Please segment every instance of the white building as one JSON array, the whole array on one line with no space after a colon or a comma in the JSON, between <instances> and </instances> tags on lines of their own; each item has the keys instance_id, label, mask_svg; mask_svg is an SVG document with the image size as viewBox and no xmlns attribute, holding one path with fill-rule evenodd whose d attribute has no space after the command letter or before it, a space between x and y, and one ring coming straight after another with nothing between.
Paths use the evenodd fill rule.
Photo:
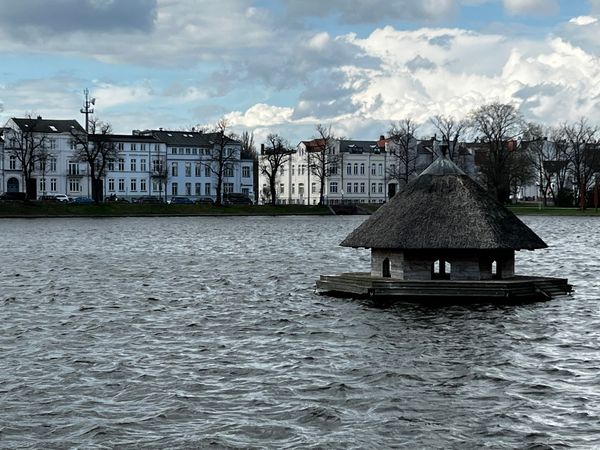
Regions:
<instances>
[{"instance_id":1,"label":"white building","mask_svg":"<svg viewBox=\"0 0 600 450\"><path fill-rule=\"evenodd\" d=\"M382 136L376 141L348 140L334 140L326 151L326 165L323 195L325 204L360 203L384 203L401 188L402 181L398 179L399 161L393 150L394 143ZM302 141L289 159L284 169L280 171L277 182L278 204L296 204L315 205L319 203L320 195L320 177L310 167L315 165L319 154L325 147L323 140L315 139L310 141ZM415 141L411 145L412 160L410 178L415 176L434 160L436 140L422 141ZM262 174L259 182L263 189L268 189L268 180Z\"/></svg>"},{"instance_id":2,"label":"white building","mask_svg":"<svg viewBox=\"0 0 600 450\"><path fill-rule=\"evenodd\" d=\"M130 135L89 135L89 141L92 146L95 140L104 139L111 141L117 150L117 157L108 163L102 185L103 197L115 197L130 200L145 196L152 196L167 200L174 196L185 196L193 199L203 197L216 198L216 185L215 164L211 157L217 149L218 135L214 133L168 131L160 130L135 131ZM37 195L65 194L71 197L82 196L91 196L91 182L88 163L75 160L75 148L72 132L86 133L76 120L19 119L14 117L7 122L3 135L5 144L3 149L1 145L0 179L1 185L0 192L25 192L22 170L17 158L11 154L11 149L18 144L15 140L20 133L32 131L38 140L43 139L48 155L45 164L37 163L33 175L37 188ZM224 172L223 193L243 193L253 198L253 161L240 159L241 142L226 138L225 151L227 162Z\"/></svg>"},{"instance_id":3,"label":"white building","mask_svg":"<svg viewBox=\"0 0 600 450\"><path fill-rule=\"evenodd\" d=\"M25 181L19 158L15 155L23 145L21 139L30 136L37 143L42 142L47 158L43 161L36 161L32 173L32 179L36 182L35 190L38 195L61 193L69 195L87 195L86 183L82 183L83 177L86 173L86 165L73 160L74 148L72 142L72 132L86 132L76 120L48 120L39 116L35 118L12 118L8 121L3 130L4 144L1 167L2 192L25 192Z\"/></svg>"}]
</instances>

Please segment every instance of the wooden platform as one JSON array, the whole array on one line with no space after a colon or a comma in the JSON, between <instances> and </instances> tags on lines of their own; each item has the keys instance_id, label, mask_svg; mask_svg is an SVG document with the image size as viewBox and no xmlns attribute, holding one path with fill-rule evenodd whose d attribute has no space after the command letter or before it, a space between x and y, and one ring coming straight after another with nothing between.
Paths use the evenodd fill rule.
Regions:
<instances>
[{"instance_id":1,"label":"wooden platform","mask_svg":"<svg viewBox=\"0 0 600 450\"><path fill-rule=\"evenodd\" d=\"M371 273L343 273L334 275L322 275L316 284L319 293L341 296L356 297L367 297L379 299L398 300L431 300L450 299L457 301L489 300L496 301L527 301L548 300L552 298L570 293L572 288L567 279L543 277L535 277L517 276L511 279L497 280L472 281L430 280L419 281L401 280L371 276Z\"/></svg>"}]
</instances>

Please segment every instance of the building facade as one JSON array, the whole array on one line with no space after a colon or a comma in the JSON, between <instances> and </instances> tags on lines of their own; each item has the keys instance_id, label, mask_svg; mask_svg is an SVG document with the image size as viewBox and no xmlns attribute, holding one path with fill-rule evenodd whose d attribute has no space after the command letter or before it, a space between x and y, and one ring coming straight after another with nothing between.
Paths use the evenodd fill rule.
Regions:
<instances>
[{"instance_id":1,"label":"building facade","mask_svg":"<svg viewBox=\"0 0 600 450\"><path fill-rule=\"evenodd\" d=\"M99 140L107 141L114 148L113 157L107 163L102 179L102 197L107 198L116 198L134 201L140 197L151 196L167 201L174 196L185 196L194 199L209 197L216 200L218 163L215 155L221 151L218 134L180 131L158 130L135 131L131 134L88 135L89 145L96 145ZM65 194L70 197L91 196L91 181L88 164L77 159L73 133L86 133L76 120L47 120L39 117L35 119L10 119L3 129L3 146L0 145L0 192L25 192L25 183L22 167L15 153L24 132L32 134L31 138L38 143L43 142L45 157L35 163L32 176L36 184L36 196ZM240 159L241 143L225 137L223 148L224 157L222 194L241 193L253 198L253 160Z\"/></svg>"}]
</instances>

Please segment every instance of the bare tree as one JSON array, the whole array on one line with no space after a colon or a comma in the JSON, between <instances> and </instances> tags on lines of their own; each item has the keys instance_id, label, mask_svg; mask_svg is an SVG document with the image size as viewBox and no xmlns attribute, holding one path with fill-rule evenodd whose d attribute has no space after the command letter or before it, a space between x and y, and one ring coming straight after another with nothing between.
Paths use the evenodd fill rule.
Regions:
<instances>
[{"instance_id":1,"label":"bare tree","mask_svg":"<svg viewBox=\"0 0 600 450\"><path fill-rule=\"evenodd\" d=\"M236 142L227 133L229 125L225 118L221 118L215 126L214 130L211 134L214 139L209 142L213 145L210 151L209 158L201 160L201 164L209 168L210 172L215 175L217 180L216 187L216 196L215 205L220 207L223 203L223 195L222 195L224 179L228 171L233 170L233 165L235 161L239 160L239 154L227 145Z\"/></svg>"},{"instance_id":2,"label":"bare tree","mask_svg":"<svg viewBox=\"0 0 600 450\"><path fill-rule=\"evenodd\" d=\"M274 207L277 203L277 180L282 168L288 162L293 151L289 149L289 142L277 134L269 134L267 137L267 142L261 151L260 160L260 172L267 177L269 188L269 193L268 197Z\"/></svg>"},{"instance_id":3,"label":"bare tree","mask_svg":"<svg viewBox=\"0 0 600 450\"><path fill-rule=\"evenodd\" d=\"M50 156L48 136L39 129L42 121L42 117L33 118L32 114L28 114L24 120L20 120L16 122L17 128L11 129L10 134L6 148L9 157L14 157L20 166L25 185L26 200L30 200L35 199L36 187L33 175L36 163L40 162L44 164Z\"/></svg>"},{"instance_id":4,"label":"bare tree","mask_svg":"<svg viewBox=\"0 0 600 450\"><path fill-rule=\"evenodd\" d=\"M465 120L459 120L451 116L436 115L430 119L431 123L440 134L443 147L447 149L447 157L454 161L459 149L458 143L460 138L466 130L468 122Z\"/></svg>"},{"instance_id":5,"label":"bare tree","mask_svg":"<svg viewBox=\"0 0 600 450\"><path fill-rule=\"evenodd\" d=\"M522 133L522 117L515 107L511 105L498 103L491 103L478 108L471 113L472 126L479 139L485 146L485 150L480 170L489 190L499 202L505 203L509 202L511 178L510 172L513 167L513 159L516 153L516 142Z\"/></svg>"},{"instance_id":6,"label":"bare tree","mask_svg":"<svg viewBox=\"0 0 600 450\"><path fill-rule=\"evenodd\" d=\"M417 173L417 161L418 157L416 136L415 136L418 126L412 119L408 118L391 124L388 133L388 137L391 144L388 146L390 153L390 157L395 159L396 164L390 164L388 171L388 175L391 180L396 180L403 186L407 184Z\"/></svg>"},{"instance_id":7,"label":"bare tree","mask_svg":"<svg viewBox=\"0 0 600 450\"><path fill-rule=\"evenodd\" d=\"M563 127L565 137L568 144L568 150L569 169L573 178L579 202L578 203L583 210L586 206L586 195L593 182L593 175L596 168L600 163L600 150L595 142L598 135L598 127L590 125L585 118L582 118L574 124L564 124Z\"/></svg>"},{"instance_id":8,"label":"bare tree","mask_svg":"<svg viewBox=\"0 0 600 450\"><path fill-rule=\"evenodd\" d=\"M335 155L335 137L332 132L331 125L327 126L320 124L316 126L317 137L312 141L313 145L307 151L308 166L310 173L317 177L319 184L319 206L325 203L324 199L325 185L326 180L331 174L332 168L337 167L338 159L338 155Z\"/></svg>"},{"instance_id":9,"label":"bare tree","mask_svg":"<svg viewBox=\"0 0 600 450\"><path fill-rule=\"evenodd\" d=\"M102 122L95 118L91 118L88 125L90 131L89 135L83 132L75 130L71 130L72 142L75 146L74 157L77 161L86 163L88 166L92 190L91 195L95 203L99 203L102 201L103 181L109 161L114 161L119 157L117 145L111 137L112 133L112 126L108 123Z\"/></svg>"},{"instance_id":10,"label":"bare tree","mask_svg":"<svg viewBox=\"0 0 600 450\"><path fill-rule=\"evenodd\" d=\"M548 170L547 163L551 158L553 149L547 138L547 134L542 125L531 122L525 125L525 129L520 144L522 150L530 162L538 188L538 194L542 197L544 206L547 206L547 201L548 195L552 190L552 178L551 174Z\"/></svg>"}]
</instances>

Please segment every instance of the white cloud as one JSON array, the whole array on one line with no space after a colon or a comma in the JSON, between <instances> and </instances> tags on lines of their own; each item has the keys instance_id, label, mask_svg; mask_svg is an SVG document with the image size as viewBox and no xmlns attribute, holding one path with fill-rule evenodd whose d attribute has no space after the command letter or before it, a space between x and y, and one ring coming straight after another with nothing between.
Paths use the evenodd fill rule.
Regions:
<instances>
[{"instance_id":1,"label":"white cloud","mask_svg":"<svg viewBox=\"0 0 600 450\"><path fill-rule=\"evenodd\" d=\"M504 7L508 14L515 15L540 15L544 16L557 14L560 10L559 5L557 0L503 0Z\"/></svg>"},{"instance_id":2,"label":"white cloud","mask_svg":"<svg viewBox=\"0 0 600 450\"><path fill-rule=\"evenodd\" d=\"M280 107L259 103L251 107L244 113L237 111L232 112L224 116L232 126L253 128L251 127L266 126L273 126L288 123L293 113L293 109L288 107Z\"/></svg>"},{"instance_id":3,"label":"white cloud","mask_svg":"<svg viewBox=\"0 0 600 450\"><path fill-rule=\"evenodd\" d=\"M584 26L592 24L598 22L598 18L593 17L589 16L579 16L569 20L569 23L576 24L574 25Z\"/></svg>"}]
</instances>

